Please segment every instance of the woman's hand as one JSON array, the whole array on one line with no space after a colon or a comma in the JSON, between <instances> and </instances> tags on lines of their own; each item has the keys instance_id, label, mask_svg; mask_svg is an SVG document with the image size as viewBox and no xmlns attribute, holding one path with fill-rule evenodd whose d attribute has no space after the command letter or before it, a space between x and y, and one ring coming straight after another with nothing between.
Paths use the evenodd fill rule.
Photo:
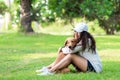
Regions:
<instances>
[{"instance_id":1,"label":"woman's hand","mask_svg":"<svg viewBox=\"0 0 120 80\"><path fill-rule=\"evenodd\" d=\"M74 32L74 37L75 39L79 39L80 37L80 33L76 32Z\"/></svg>"}]
</instances>

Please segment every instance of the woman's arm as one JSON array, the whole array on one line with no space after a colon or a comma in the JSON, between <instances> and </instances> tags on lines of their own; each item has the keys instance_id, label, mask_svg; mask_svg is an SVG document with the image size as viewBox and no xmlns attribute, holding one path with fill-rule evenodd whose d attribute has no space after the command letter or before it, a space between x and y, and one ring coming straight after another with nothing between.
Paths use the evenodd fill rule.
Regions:
<instances>
[{"instance_id":1,"label":"woman's arm","mask_svg":"<svg viewBox=\"0 0 120 80\"><path fill-rule=\"evenodd\" d=\"M74 53L79 52L82 50L82 46L81 45L77 45L73 50L72 49L70 53Z\"/></svg>"}]
</instances>

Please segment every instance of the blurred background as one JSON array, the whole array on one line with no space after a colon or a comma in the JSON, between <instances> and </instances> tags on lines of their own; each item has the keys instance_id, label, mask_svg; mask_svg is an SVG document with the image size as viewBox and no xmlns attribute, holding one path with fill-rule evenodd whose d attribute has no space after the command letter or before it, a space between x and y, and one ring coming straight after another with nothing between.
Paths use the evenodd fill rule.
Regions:
<instances>
[{"instance_id":1,"label":"blurred background","mask_svg":"<svg viewBox=\"0 0 120 80\"><path fill-rule=\"evenodd\" d=\"M0 80L71 80L120 80L120 25L120 0L0 0ZM38 73L34 72L38 69L41 69L44 65L48 65L56 59L57 53L58 48L64 45L64 42L66 38L71 36L73 32L72 30L77 23L81 22L82 21L87 23L89 27L89 31L95 38L97 47L101 60L103 64L103 72L99 74L93 73L82 73L78 74L78 73L75 74L71 72L70 74L58 74L53 76L41 77L35 75ZM74 67L70 66L71 70L75 71Z\"/></svg>"},{"instance_id":2,"label":"blurred background","mask_svg":"<svg viewBox=\"0 0 120 80\"><path fill-rule=\"evenodd\" d=\"M70 35L73 27L78 23L82 21L87 23L89 26L89 32L96 35L106 35L104 34L111 35L119 35L120 33L120 0L0 0L0 33L14 33L18 32L33 33L45 33L58 35Z\"/></svg>"}]
</instances>

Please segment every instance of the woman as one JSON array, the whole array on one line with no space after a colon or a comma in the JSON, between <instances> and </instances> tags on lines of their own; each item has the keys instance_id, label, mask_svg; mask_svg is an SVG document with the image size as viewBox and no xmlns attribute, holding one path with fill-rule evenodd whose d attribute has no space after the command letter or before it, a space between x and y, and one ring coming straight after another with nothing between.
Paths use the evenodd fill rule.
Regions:
<instances>
[{"instance_id":1,"label":"woman","mask_svg":"<svg viewBox=\"0 0 120 80\"><path fill-rule=\"evenodd\" d=\"M51 75L52 74L56 71L64 68L70 65L71 64L73 64L78 71L87 72L91 72L91 71L99 73L102 71L102 64L98 55L96 48L96 44L94 39L90 33L88 32L86 31L88 31L88 27L85 23L81 22L82 23L77 24L73 30L74 30L74 38L78 40L79 40L79 41L75 48L72 50L69 49L69 54L65 55L62 60L58 63L54 65L50 66L49 65L50 69L47 69L45 73L44 71L43 74L47 75ZM63 52L64 54L64 51Z\"/></svg>"}]
</instances>

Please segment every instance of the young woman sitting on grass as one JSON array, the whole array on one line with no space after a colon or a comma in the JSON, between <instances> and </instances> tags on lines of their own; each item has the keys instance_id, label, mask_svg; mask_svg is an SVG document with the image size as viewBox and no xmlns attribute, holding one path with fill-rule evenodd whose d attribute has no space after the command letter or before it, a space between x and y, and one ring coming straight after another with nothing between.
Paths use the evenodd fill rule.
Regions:
<instances>
[{"instance_id":1,"label":"young woman sitting on grass","mask_svg":"<svg viewBox=\"0 0 120 80\"><path fill-rule=\"evenodd\" d=\"M57 64L53 64L56 62L54 62L50 65L47 67L45 67L40 70L38 70L38 72L40 71L43 72L37 75L51 75L55 73L57 71L64 69L64 68L70 66L68 65L73 64L77 71L84 72L95 72L99 73L102 72L102 64L100 60L100 58L96 49L96 43L92 35L88 32L88 28L87 24L86 24L82 22L78 24L77 24L73 30L74 30L74 34L73 34L75 39L77 39L79 41L76 46L73 50L70 49L66 52L69 54L62 54L65 55ZM61 56L59 55L57 58L58 58ZM64 50L63 53L65 53Z\"/></svg>"}]
</instances>

